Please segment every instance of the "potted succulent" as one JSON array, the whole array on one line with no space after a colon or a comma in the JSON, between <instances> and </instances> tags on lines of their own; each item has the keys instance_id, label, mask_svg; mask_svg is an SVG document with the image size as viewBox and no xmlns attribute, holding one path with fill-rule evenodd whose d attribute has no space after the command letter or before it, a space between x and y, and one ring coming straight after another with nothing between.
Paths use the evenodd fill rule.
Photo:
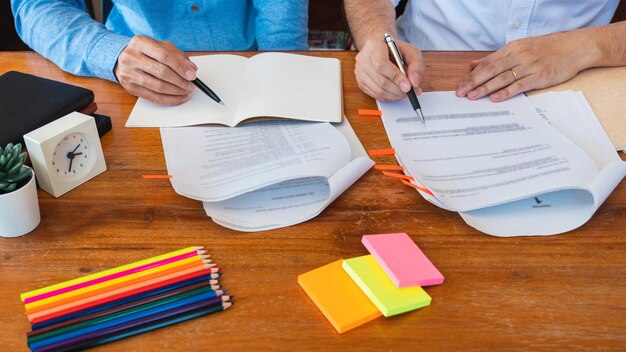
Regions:
<instances>
[{"instance_id":1,"label":"potted succulent","mask_svg":"<svg viewBox=\"0 0 626 352\"><path fill-rule=\"evenodd\" d=\"M17 237L28 233L37 227L40 221L40 215L34 171L29 167L24 165L27 155L21 152L22 145L9 143L5 148L0 147L0 237Z\"/></svg>"}]
</instances>

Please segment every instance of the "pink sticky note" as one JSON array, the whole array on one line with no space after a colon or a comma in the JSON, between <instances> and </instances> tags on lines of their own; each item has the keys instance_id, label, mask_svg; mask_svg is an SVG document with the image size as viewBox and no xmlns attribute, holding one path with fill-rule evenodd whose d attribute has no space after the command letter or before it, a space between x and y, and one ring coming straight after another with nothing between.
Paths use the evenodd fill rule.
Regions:
<instances>
[{"instance_id":1,"label":"pink sticky note","mask_svg":"<svg viewBox=\"0 0 626 352\"><path fill-rule=\"evenodd\" d=\"M366 235L362 237L362 242L397 287L426 286L437 285L443 283L444 277L418 247L406 233L394 233L391 234Z\"/></svg>"}]
</instances>

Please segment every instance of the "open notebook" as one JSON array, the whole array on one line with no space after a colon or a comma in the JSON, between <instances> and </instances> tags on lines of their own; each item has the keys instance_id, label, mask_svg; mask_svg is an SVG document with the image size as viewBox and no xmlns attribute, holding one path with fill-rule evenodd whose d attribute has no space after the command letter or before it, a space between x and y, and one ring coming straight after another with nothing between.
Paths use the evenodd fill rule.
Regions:
<instances>
[{"instance_id":1,"label":"open notebook","mask_svg":"<svg viewBox=\"0 0 626 352\"><path fill-rule=\"evenodd\" d=\"M573 92L544 94L528 98L522 95L499 103L493 103L486 99L475 101L456 97L454 92L432 92L421 95L420 100L426 119L425 126L418 122L407 100L396 102L378 102L386 131L399 163L405 167L405 173L414 178L411 182L426 190L419 193L430 202L444 209L459 212L468 224L483 232L499 236L544 235L562 233L578 227L586 223L626 174L626 163L622 162L582 94Z\"/></svg>"},{"instance_id":2,"label":"open notebook","mask_svg":"<svg viewBox=\"0 0 626 352\"><path fill-rule=\"evenodd\" d=\"M218 104L199 90L194 91L191 100L178 106L160 106L139 97L125 127L172 127L211 124L234 126L245 120L256 118L280 118L313 121L340 122L343 115L340 60L333 58L323 58L301 55L271 52L258 54L250 58L237 55L220 54L191 57L191 60L198 66L197 77L205 83L221 98L225 106Z\"/></svg>"}]
</instances>

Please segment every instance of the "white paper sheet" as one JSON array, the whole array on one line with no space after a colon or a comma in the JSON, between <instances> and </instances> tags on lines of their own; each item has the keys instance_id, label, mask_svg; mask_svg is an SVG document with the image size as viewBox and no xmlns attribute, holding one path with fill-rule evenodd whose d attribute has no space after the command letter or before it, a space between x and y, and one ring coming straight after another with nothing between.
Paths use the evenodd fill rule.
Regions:
<instances>
[{"instance_id":1,"label":"white paper sheet","mask_svg":"<svg viewBox=\"0 0 626 352\"><path fill-rule=\"evenodd\" d=\"M328 178L350 162L350 147L343 135L329 123L314 123L295 121L265 121L232 128L225 127L203 126L175 128L162 128L161 132L168 173L173 176L171 182L176 192L187 197L203 201L215 202L235 197L275 183L298 178L319 176Z\"/></svg>"},{"instance_id":2,"label":"white paper sheet","mask_svg":"<svg viewBox=\"0 0 626 352\"><path fill-rule=\"evenodd\" d=\"M597 171L593 161L574 144L542 120L523 95L495 105L486 99L475 101L456 97L454 92L433 92L423 94L419 99L426 118L426 125L419 123L407 100L396 102L378 102L383 114L383 121L392 146L401 157L409 174L432 192L447 208L459 211L468 211L522 199L534 195L568 188L583 188L589 185Z\"/></svg>"},{"instance_id":3,"label":"white paper sheet","mask_svg":"<svg viewBox=\"0 0 626 352\"><path fill-rule=\"evenodd\" d=\"M328 179L321 177L290 180L220 202L203 202L206 213L217 223L225 227L240 231L259 231L288 226L306 221L316 216L320 213L373 166L374 162L367 156L366 152L346 119L341 123L334 126L346 139L350 146L351 156L351 161Z\"/></svg>"},{"instance_id":4,"label":"white paper sheet","mask_svg":"<svg viewBox=\"0 0 626 352\"><path fill-rule=\"evenodd\" d=\"M555 154L561 161L570 160L565 165L579 174L584 166L589 173L573 182L571 173L566 172L558 173L555 178L541 176L539 185L526 182L515 183L519 193L513 193L505 187L498 188L502 193L500 199L508 198L514 201L497 203L498 205L463 211L459 213L469 225L485 233L498 236L548 235L566 232L578 227L587 222L602 203L626 175L626 164L619 159L606 135L583 96L577 92L567 92L559 94L551 93L531 97L529 102L517 96L517 107L502 103L492 104L492 114L498 118L500 123L522 122L527 129L526 140L516 144L516 135L509 135L507 140L496 138L490 134L482 135L476 143L481 142L487 147L486 151L464 142L467 146L446 142L439 145L420 139L413 141L406 137L412 133L420 132L417 118L409 118L417 126L401 127L407 124L389 117L412 116L407 102L399 103L379 103L390 140L396 151L396 156L412 176L419 175L413 183L430 188L433 183L419 179L425 172L416 170L419 160L414 150L430 151L441 149L450 156L446 158L438 157L442 163L455 162L455 167L467 168L472 166L460 164L458 156L481 154L476 150L482 150L484 155L516 147L520 151L509 156L516 159L526 155L536 156L537 150L531 148L523 149L526 141L528 147L535 145L550 146L548 151L570 154ZM461 121L442 128L432 116L450 108L457 109L459 115L476 114L476 105L465 99L455 104L455 98L444 92L425 94L419 99L427 118L427 127L421 131L442 135L437 130L467 128ZM422 196L432 203L448 210L460 210L461 208L435 192L435 197L420 191ZM523 116L534 116L527 108L521 109L522 103L535 108L538 113L531 124ZM484 158L471 158L473 163L478 163L478 169L486 167ZM466 137L458 134L451 138L462 140ZM498 158L495 164L504 162ZM553 148L556 143L561 148Z\"/></svg>"}]
</instances>

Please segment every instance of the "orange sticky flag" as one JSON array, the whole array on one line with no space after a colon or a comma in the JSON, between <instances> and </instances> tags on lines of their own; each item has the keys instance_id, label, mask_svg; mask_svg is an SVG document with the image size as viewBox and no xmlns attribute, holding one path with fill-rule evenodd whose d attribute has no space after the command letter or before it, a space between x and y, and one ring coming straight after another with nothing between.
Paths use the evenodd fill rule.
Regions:
<instances>
[{"instance_id":1,"label":"orange sticky flag","mask_svg":"<svg viewBox=\"0 0 626 352\"><path fill-rule=\"evenodd\" d=\"M391 177L403 179L408 180L413 180L415 179L411 176L410 176L403 174L395 173L386 171L382 171L383 175Z\"/></svg>"},{"instance_id":2,"label":"orange sticky flag","mask_svg":"<svg viewBox=\"0 0 626 352\"><path fill-rule=\"evenodd\" d=\"M143 175L143 178L146 179L170 179L174 176L170 175Z\"/></svg>"},{"instance_id":3,"label":"orange sticky flag","mask_svg":"<svg viewBox=\"0 0 626 352\"><path fill-rule=\"evenodd\" d=\"M378 117L382 116L382 112L380 110L372 109L358 109L358 114L361 116L373 116Z\"/></svg>"},{"instance_id":4,"label":"orange sticky flag","mask_svg":"<svg viewBox=\"0 0 626 352\"><path fill-rule=\"evenodd\" d=\"M380 170L399 171L403 171L404 169L404 167L397 165L381 165L377 164L374 166L376 170Z\"/></svg>"},{"instance_id":5,"label":"orange sticky flag","mask_svg":"<svg viewBox=\"0 0 626 352\"><path fill-rule=\"evenodd\" d=\"M389 155L393 155L395 154L395 150L393 148L389 148L387 149L383 149L369 150L368 153L370 156Z\"/></svg>"},{"instance_id":6,"label":"orange sticky flag","mask_svg":"<svg viewBox=\"0 0 626 352\"><path fill-rule=\"evenodd\" d=\"M423 192L428 194L432 196L434 196L434 194L429 190L423 187L418 186L407 181L403 179L401 179L401 182L405 185Z\"/></svg>"}]
</instances>

